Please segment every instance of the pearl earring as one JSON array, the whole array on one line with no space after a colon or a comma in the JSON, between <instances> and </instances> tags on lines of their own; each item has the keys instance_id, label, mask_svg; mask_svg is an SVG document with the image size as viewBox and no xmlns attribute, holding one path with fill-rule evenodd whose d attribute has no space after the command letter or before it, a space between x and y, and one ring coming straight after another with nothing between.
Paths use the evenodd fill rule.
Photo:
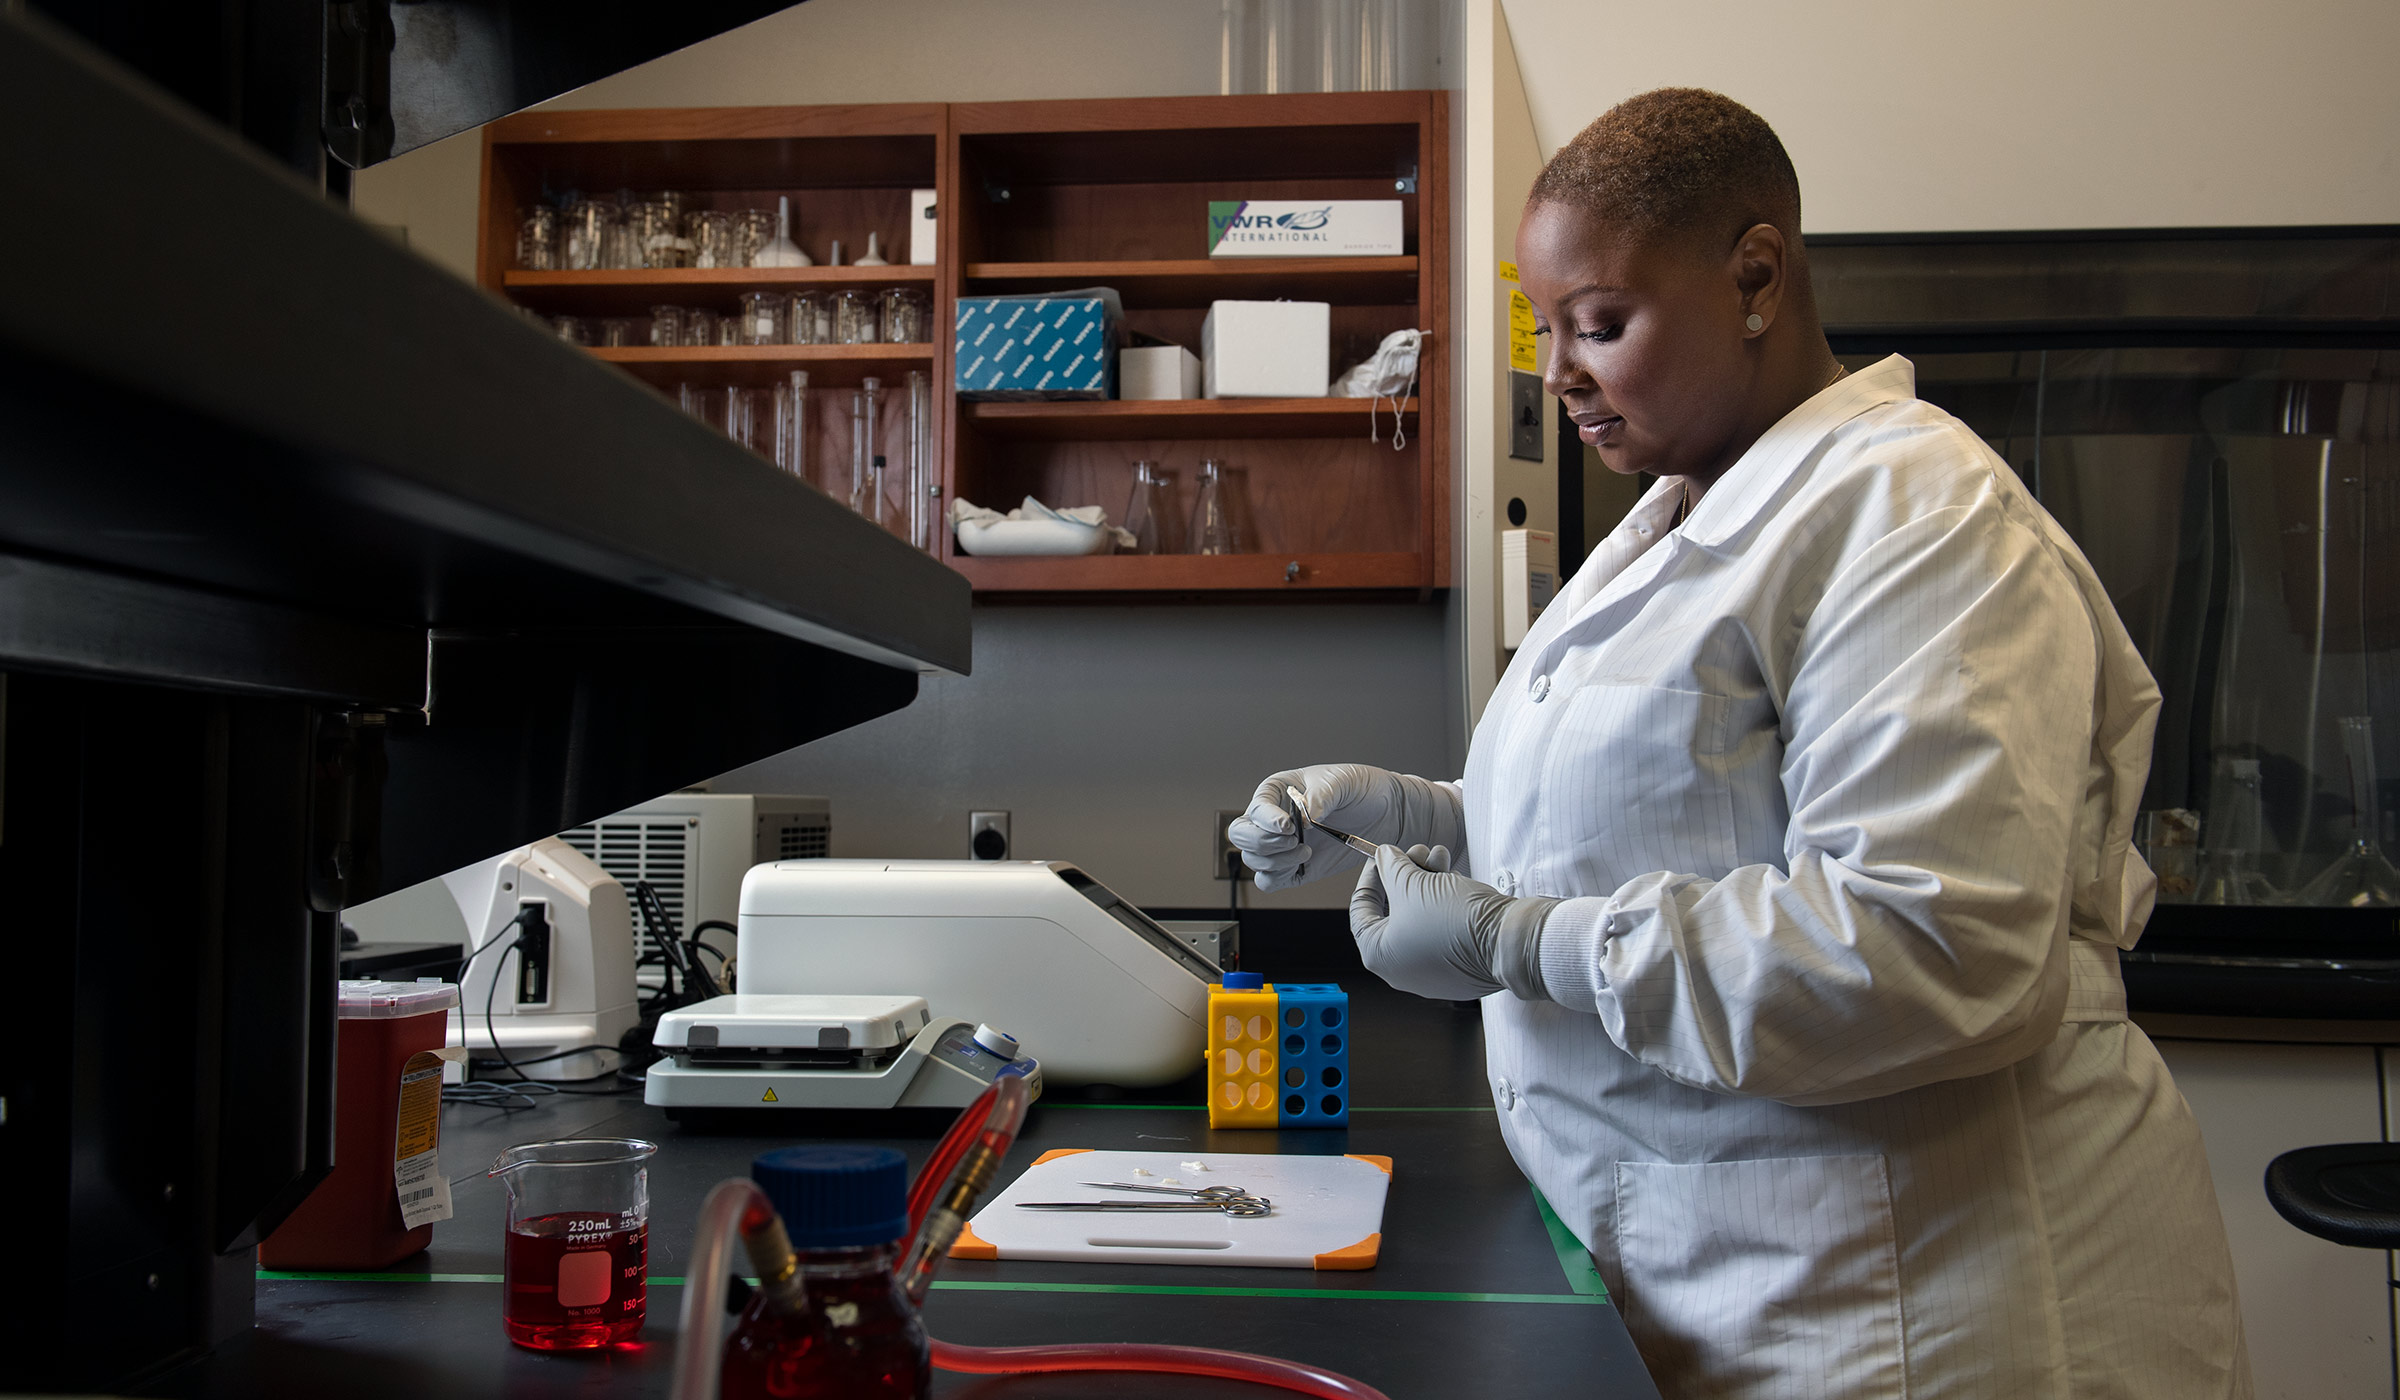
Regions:
<instances>
[{"instance_id":1,"label":"pearl earring","mask_svg":"<svg viewBox=\"0 0 2400 1400\"><path fill-rule=\"evenodd\" d=\"M1755 333L1763 330L1764 324L1763 317L1757 313L1751 313L1746 320L1746 326L1749 331Z\"/></svg>"}]
</instances>

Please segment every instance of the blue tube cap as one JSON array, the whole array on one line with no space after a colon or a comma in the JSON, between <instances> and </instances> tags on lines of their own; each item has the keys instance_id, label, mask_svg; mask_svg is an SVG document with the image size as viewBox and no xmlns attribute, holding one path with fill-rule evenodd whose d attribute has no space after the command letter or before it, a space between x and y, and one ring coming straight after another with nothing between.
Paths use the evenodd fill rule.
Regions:
<instances>
[{"instance_id":1,"label":"blue tube cap","mask_svg":"<svg viewBox=\"0 0 2400 1400\"><path fill-rule=\"evenodd\" d=\"M884 1245L907 1233L907 1163L902 1153L888 1148L842 1145L809 1145L772 1150L753 1159L752 1176L782 1219L793 1245L800 1250Z\"/></svg>"},{"instance_id":2,"label":"blue tube cap","mask_svg":"<svg viewBox=\"0 0 2400 1400\"><path fill-rule=\"evenodd\" d=\"M1264 989L1264 976L1257 972L1225 972L1221 986L1228 991L1252 991Z\"/></svg>"}]
</instances>

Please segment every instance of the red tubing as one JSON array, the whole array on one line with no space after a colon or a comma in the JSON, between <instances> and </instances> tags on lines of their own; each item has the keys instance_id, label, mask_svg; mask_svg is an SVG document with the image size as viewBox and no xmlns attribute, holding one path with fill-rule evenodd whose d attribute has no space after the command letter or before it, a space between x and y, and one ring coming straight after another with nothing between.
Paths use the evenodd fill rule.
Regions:
<instances>
[{"instance_id":1,"label":"red tubing","mask_svg":"<svg viewBox=\"0 0 2400 1400\"><path fill-rule=\"evenodd\" d=\"M1383 1392L1356 1380L1309 1365L1260 1356L1206 1348L1137 1344L1080 1344L994 1348L967 1347L933 1340L932 1360L937 1369L966 1374L1011 1374L1041 1372L1114 1371L1184 1374L1250 1381L1328 1400L1389 1400Z\"/></svg>"}]
</instances>

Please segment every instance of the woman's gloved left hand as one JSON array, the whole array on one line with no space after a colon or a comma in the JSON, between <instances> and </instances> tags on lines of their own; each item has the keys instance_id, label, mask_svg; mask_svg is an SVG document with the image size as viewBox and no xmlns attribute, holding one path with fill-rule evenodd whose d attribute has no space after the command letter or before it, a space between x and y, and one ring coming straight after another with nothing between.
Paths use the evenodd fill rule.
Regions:
<instances>
[{"instance_id":1,"label":"woman's gloved left hand","mask_svg":"<svg viewBox=\"0 0 2400 1400\"><path fill-rule=\"evenodd\" d=\"M1475 999L1505 988L1528 1000L1550 1000L1539 973L1540 928L1559 899L1511 897L1450 869L1450 852L1444 847L1400 849L1386 844L1363 870L1350 902L1352 930L1366 967L1395 988L1425 997L1456 1000Z\"/></svg>"}]
</instances>

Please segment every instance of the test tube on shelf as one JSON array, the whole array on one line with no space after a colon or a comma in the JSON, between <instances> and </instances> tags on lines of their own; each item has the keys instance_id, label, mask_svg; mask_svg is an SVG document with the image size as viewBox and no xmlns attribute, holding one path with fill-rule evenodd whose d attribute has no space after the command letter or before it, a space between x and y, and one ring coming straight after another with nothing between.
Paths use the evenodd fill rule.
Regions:
<instances>
[{"instance_id":1,"label":"test tube on shelf","mask_svg":"<svg viewBox=\"0 0 2400 1400\"><path fill-rule=\"evenodd\" d=\"M778 388L776 405L777 425L775 461L781 468L805 481L809 479L808 461L810 424L807 403L808 371L793 370L789 374L788 384Z\"/></svg>"},{"instance_id":2,"label":"test tube on shelf","mask_svg":"<svg viewBox=\"0 0 2400 1400\"><path fill-rule=\"evenodd\" d=\"M923 371L911 371L908 376L907 423L906 528L912 546L931 552L939 486L931 478L929 441L931 408L930 375Z\"/></svg>"}]
</instances>

